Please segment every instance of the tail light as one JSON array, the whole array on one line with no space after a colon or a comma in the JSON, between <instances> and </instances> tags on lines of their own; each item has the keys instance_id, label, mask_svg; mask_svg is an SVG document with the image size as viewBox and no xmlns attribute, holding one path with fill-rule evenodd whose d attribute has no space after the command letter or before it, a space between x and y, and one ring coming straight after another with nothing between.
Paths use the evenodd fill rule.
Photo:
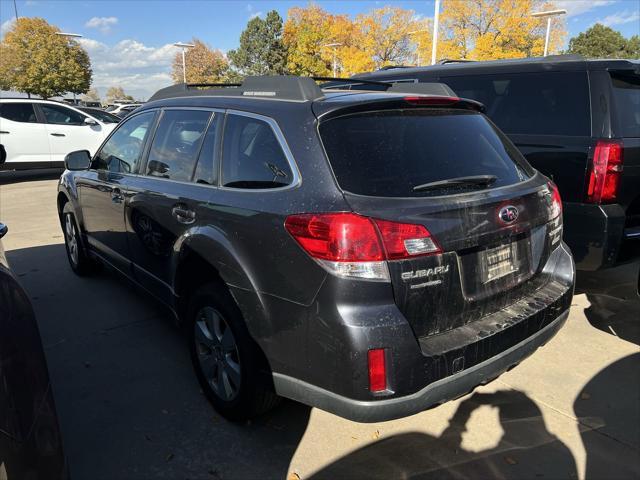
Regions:
<instances>
[{"instance_id":1,"label":"tail light","mask_svg":"<svg viewBox=\"0 0 640 480\"><path fill-rule=\"evenodd\" d=\"M440 248L424 226L373 219L352 213L325 213L323 214L301 214L288 216L284 224L286 229L307 253L331 273L344 277L350 277L382 281L389 281L389 274L386 261L402 259L441 252Z\"/></svg>"},{"instance_id":2,"label":"tail light","mask_svg":"<svg viewBox=\"0 0 640 480\"><path fill-rule=\"evenodd\" d=\"M552 219L557 218L561 214L563 209L562 206L562 202L560 194L557 185L553 182L548 182L548 186L551 192L552 202L551 208L552 214Z\"/></svg>"},{"instance_id":3,"label":"tail light","mask_svg":"<svg viewBox=\"0 0 640 480\"><path fill-rule=\"evenodd\" d=\"M387 390L387 377L386 373L385 350L383 349L373 349L368 351L368 362L369 384L369 390L372 392L381 392Z\"/></svg>"},{"instance_id":4,"label":"tail light","mask_svg":"<svg viewBox=\"0 0 640 480\"><path fill-rule=\"evenodd\" d=\"M619 141L601 140L595 145L593 160L590 170L587 188L586 201L590 203L605 203L615 201L617 197L621 173L623 168L622 155L622 143Z\"/></svg>"},{"instance_id":5,"label":"tail light","mask_svg":"<svg viewBox=\"0 0 640 480\"><path fill-rule=\"evenodd\" d=\"M548 227L548 235L550 239L552 247L556 246L562 239L562 203L558 188L554 182L549 182L548 187L551 192L551 221Z\"/></svg>"}]
</instances>

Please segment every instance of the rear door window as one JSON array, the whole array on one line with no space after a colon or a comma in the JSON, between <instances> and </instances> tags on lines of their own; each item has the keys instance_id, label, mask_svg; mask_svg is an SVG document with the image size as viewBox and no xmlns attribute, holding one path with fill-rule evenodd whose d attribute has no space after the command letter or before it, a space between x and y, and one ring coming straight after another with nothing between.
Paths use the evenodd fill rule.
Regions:
<instances>
[{"instance_id":1,"label":"rear door window","mask_svg":"<svg viewBox=\"0 0 640 480\"><path fill-rule=\"evenodd\" d=\"M590 100L587 76L586 72L551 72L539 73L526 73L452 76L448 77L440 77L440 81L450 86L458 96L479 101L487 107L487 114L505 133L512 134L583 136L590 136Z\"/></svg>"},{"instance_id":2,"label":"rear door window","mask_svg":"<svg viewBox=\"0 0 640 480\"><path fill-rule=\"evenodd\" d=\"M148 157L146 175L180 181L190 181L194 171L203 137L208 125L212 112L206 111L184 110L166 110L162 116L158 125Z\"/></svg>"},{"instance_id":3,"label":"rear door window","mask_svg":"<svg viewBox=\"0 0 640 480\"><path fill-rule=\"evenodd\" d=\"M416 192L413 187L433 182L468 176L493 175L497 178L491 188L514 184L527 178L532 174L532 170L514 146L482 114L461 110L428 109L387 110L339 117L321 123L320 132L324 146L338 183L343 190L361 195L399 197L412 197L458 193L478 188L478 186L468 186Z\"/></svg>"},{"instance_id":4,"label":"rear door window","mask_svg":"<svg viewBox=\"0 0 640 480\"><path fill-rule=\"evenodd\" d=\"M18 103L0 103L0 117L11 121L23 123L38 123L34 109L33 104L24 102Z\"/></svg>"},{"instance_id":5,"label":"rear door window","mask_svg":"<svg viewBox=\"0 0 640 480\"><path fill-rule=\"evenodd\" d=\"M624 137L640 137L640 75L622 72L611 73L614 101L617 120L617 127L618 135Z\"/></svg>"},{"instance_id":6,"label":"rear door window","mask_svg":"<svg viewBox=\"0 0 640 480\"><path fill-rule=\"evenodd\" d=\"M263 120L253 117L235 114L228 114L225 127L223 145L222 168L222 183L224 187L250 189L267 189L283 187L292 184L293 174L285 153L271 125Z\"/></svg>"}]
</instances>

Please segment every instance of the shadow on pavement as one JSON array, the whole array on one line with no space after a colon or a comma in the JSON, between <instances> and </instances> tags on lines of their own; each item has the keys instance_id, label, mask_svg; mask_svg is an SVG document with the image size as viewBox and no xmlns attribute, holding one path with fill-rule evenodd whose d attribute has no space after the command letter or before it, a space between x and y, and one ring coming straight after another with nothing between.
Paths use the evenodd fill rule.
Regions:
<instances>
[{"instance_id":1,"label":"shadow on pavement","mask_svg":"<svg viewBox=\"0 0 640 480\"><path fill-rule=\"evenodd\" d=\"M285 401L274 411L248 424L232 424L217 415L200 390L192 368L187 347L171 316L161 307L119 276L106 269L93 277L77 278L68 267L64 246L60 244L8 251L8 259L23 285L30 294L40 328L61 426L63 441L72 479L152 479L285 478L292 457L308 425L310 408L297 403Z\"/></svg>"},{"instance_id":2,"label":"shadow on pavement","mask_svg":"<svg viewBox=\"0 0 640 480\"><path fill-rule=\"evenodd\" d=\"M185 344L168 313L117 275L107 272L80 280L68 267L63 244L9 251L6 255L32 299L45 349L72 479L140 479L163 478L216 479L259 479L284 478L309 422L310 408L290 401L256 421L241 425L227 422L215 413L198 387ZM314 474L312 479L481 478L577 478L576 462L567 446L548 430L539 407L522 391L508 390L492 393L475 393L462 401L444 432L439 437L417 432L401 434L370 444L335 461ZM606 367L584 387L574 404L587 454L587 479L640 476L640 449L638 445L639 353ZM484 405L497 409L503 434L497 446L476 452L463 448L463 436L473 412Z\"/></svg>"},{"instance_id":3,"label":"shadow on pavement","mask_svg":"<svg viewBox=\"0 0 640 480\"><path fill-rule=\"evenodd\" d=\"M580 422L590 428L580 430L586 453L586 480L603 479L621 479L640 478L640 382L638 378L640 370L640 352L628 356L606 367L588 382L574 402L574 411Z\"/></svg>"},{"instance_id":4,"label":"shadow on pavement","mask_svg":"<svg viewBox=\"0 0 640 480\"><path fill-rule=\"evenodd\" d=\"M640 264L636 262L631 264L596 272L578 272L576 292L586 293L590 306L584 312L588 320L594 327L640 346L640 298L637 293Z\"/></svg>"},{"instance_id":5,"label":"shadow on pavement","mask_svg":"<svg viewBox=\"0 0 640 480\"><path fill-rule=\"evenodd\" d=\"M30 170L8 171L0 171L0 186L5 185L23 182L32 181L49 180L58 179L64 170L61 168L52 168L50 169L38 169Z\"/></svg>"},{"instance_id":6,"label":"shadow on pavement","mask_svg":"<svg viewBox=\"0 0 640 480\"><path fill-rule=\"evenodd\" d=\"M485 478L577 478L576 464L570 451L558 438L547 430L541 411L533 401L520 391L506 390L493 393L476 393L461 403L444 432L438 437L416 432L397 435L369 445L341 459L313 475L312 480L358 478L376 479ZM503 436L494 448L477 452L462 449L462 438L471 414L484 404L498 409Z\"/></svg>"}]
</instances>

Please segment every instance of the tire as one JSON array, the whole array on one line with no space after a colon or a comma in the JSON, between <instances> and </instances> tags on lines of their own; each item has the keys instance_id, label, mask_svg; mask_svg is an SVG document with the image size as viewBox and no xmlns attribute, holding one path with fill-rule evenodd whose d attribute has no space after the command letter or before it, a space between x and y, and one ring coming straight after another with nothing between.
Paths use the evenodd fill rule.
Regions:
<instances>
[{"instance_id":1,"label":"tire","mask_svg":"<svg viewBox=\"0 0 640 480\"><path fill-rule=\"evenodd\" d=\"M65 241L65 246L69 263L74 273L80 276L86 276L96 271L98 265L88 255L83 244L73 208L71 203L67 202L64 206L62 215L61 224Z\"/></svg>"},{"instance_id":2,"label":"tire","mask_svg":"<svg viewBox=\"0 0 640 480\"><path fill-rule=\"evenodd\" d=\"M253 418L269 410L279 403L279 397L274 393L270 383L270 371L266 361L248 331L238 307L225 287L217 283L211 283L200 287L189 299L187 318L188 338L191 357L197 378L205 395L218 413L231 421L241 421Z\"/></svg>"}]
</instances>

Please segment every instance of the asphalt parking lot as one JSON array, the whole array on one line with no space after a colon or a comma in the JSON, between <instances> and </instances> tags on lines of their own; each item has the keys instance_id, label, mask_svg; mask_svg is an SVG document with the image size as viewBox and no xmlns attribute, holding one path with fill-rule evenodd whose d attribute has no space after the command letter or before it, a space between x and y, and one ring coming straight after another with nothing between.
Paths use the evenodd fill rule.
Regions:
<instances>
[{"instance_id":1,"label":"asphalt parking lot","mask_svg":"<svg viewBox=\"0 0 640 480\"><path fill-rule=\"evenodd\" d=\"M230 424L215 413L199 390L184 342L166 311L109 270L88 279L75 277L68 266L55 209L56 179L30 176L15 178L3 177L0 187L0 219L9 226L9 233L3 240L9 262L32 298L46 352L72 479L215 479L272 478L309 479L370 478L640 478L640 302L634 292L638 265L630 265L602 274L580 277L581 294L575 296L568 323L552 341L510 372L466 397L405 419L377 424L359 424L288 401L275 411L250 424Z\"/></svg>"}]
</instances>

